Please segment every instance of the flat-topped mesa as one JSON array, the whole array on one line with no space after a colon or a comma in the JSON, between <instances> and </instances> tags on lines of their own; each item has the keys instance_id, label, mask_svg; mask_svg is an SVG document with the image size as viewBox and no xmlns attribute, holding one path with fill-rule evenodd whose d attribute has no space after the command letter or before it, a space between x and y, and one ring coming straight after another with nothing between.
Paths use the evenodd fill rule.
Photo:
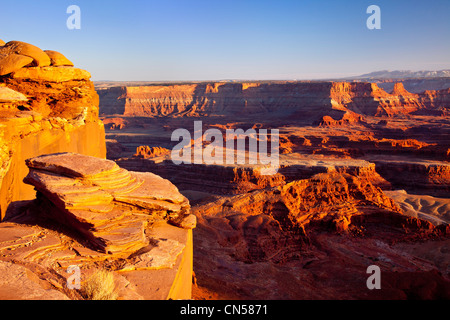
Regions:
<instances>
[{"instance_id":1,"label":"flat-topped mesa","mask_svg":"<svg viewBox=\"0 0 450 320\"><path fill-rule=\"evenodd\" d=\"M130 172L117 166L113 161L71 153L60 153L36 157L25 161L30 170L23 182L33 185L38 193L38 200L43 210L50 218L78 231L99 251L112 253L133 252L147 245L148 240L144 231L151 223L161 220L166 220L176 226L190 229L195 227L195 217L191 216L189 202L171 182L151 173Z\"/></svg>"},{"instance_id":2,"label":"flat-topped mesa","mask_svg":"<svg viewBox=\"0 0 450 320\"><path fill-rule=\"evenodd\" d=\"M447 108L443 101L448 101L448 93L443 92L437 100L430 94L424 95L411 93L405 90L401 84L396 85L393 92L388 93L374 83L367 82L283 81L274 82L236 83L225 82L211 83L158 84L130 87L131 86L106 88L98 90L100 97L100 113L106 115L120 115L146 117L162 117L211 116L248 117L273 120L275 116L279 119L317 123L321 121L324 116L329 116L335 120L340 120L345 113L352 112L360 116L391 116L414 113L420 110Z\"/></svg>"},{"instance_id":3,"label":"flat-topped mesa","mask_svg":"<svg viewBox=\"0 0 450 320\"><path fill-rule=\"evenodd\" d=\"M334 82L331 91L331 97L335 104L341 107L352 111L362 115L379 116L393 116L397 114L408 114L425 107L421 102L418 94L408 93L400 82L396 84L392 93L388 93L374 83L364 82Z\"/></svg>"}]
</instances>

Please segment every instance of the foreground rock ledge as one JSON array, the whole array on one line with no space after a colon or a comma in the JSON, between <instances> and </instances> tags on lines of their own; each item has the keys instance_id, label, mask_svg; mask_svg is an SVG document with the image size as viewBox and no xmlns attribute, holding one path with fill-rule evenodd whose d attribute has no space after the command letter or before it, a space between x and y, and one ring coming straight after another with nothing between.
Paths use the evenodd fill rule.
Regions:
<instances>
[{"instance_id":1,"label":"foreground rock ledge","mask_svg":"<svg viewBox=\"0 0 450 320\"><path fill-rule=\"evenodd\" d=\"M134 173L121 168L111 161L72 153L59 153L36 157L25 161L30 170L25 182L34 185L38 197L33 201L13 203L9 211L8 221L0 224L0 262L4 265L19 263L22 269L11 269L12 277L22 277L24 285L32 287L36 294L30 295L20 292L12 298L29 299L83 299L80 292L67 289L68 267L75 265L80 267L84 279L97 270L105 269L113 273L119 299L191 299L193 255L192 229L196 224L196 217L191 215L189 202L172 183L151 173ZM8 277L0 277L0 287L11 285ZM0 295L7 300L8 293L1 291ZM24 279L20 274L28 274Z\"/></svg>"},{"instance_id":2,"label":"foreground rock ledge","mask_svg":"<svg viewBox=\"0 0 450 320\"><path fill-rule=\"evenodd\" d=\"M90 249L66 233L53 230L56 226L46 228L36 225L31 225L31 220L22 216L16 219L19 223L8 222L0 223L0 300L7 300L76 300L85 299L79 290L71 290L67 288L67 280L71 274L67 272L69 266L80 266L82 282L98 270L106 270L112 273L119 300L142 300L191 299L193 255L192 230L175 227L162 221L153 225L149 233L151 244L128 256L117 254L104 254ZM30 203L24 212L29 214L36 213L36 207Z\"/></svg>"},{"instance_id":3,"label":"foreground rock ledge","mask_svg":"<svg viewBox=\"0 0 450 320\"><path fill-rule=\"evenodd\" d=\"M151 173L130 172L117 166L113 161L72 153L59 153L28 159L26 163L30 171L24 182L32 185L36 188L38 200L42 208L47 208L44 214L51 218L81 233L95 250L107 253L127 253L134 252L148 245L148 241L145 231L152 223L163 220L178 226L196 227L192 222L182 223L186 219L191 222L189 201L185 198L171 182Z\"/></svg>"}]
</instances>

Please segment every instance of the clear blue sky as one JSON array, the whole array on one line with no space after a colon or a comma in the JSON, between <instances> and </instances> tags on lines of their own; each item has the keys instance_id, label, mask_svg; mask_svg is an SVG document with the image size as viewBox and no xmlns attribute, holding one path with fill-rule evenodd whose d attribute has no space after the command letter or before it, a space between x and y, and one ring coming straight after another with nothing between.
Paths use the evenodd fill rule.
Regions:
<instances>
[{"instance_id":1,"label":"clear blue sky","mask_svg":"<svg viewBox=\"0 0 450 320\"><path fill-rule=\"evenodd\" d=\"M90 71L94 80L134 80L138 81L248 79L310 79L355 75L380 70L429 70L450 69L450 0L369 0L340 1L336 0L230 0L216 1L162 0L158 1L132 0L123 1L83 0L0 0L0 39L5 41L18 40L31 43L43 48L62 52L79 67ZM367 8L371 3L381 7L381 30L370 30L366 28ZM67 7L74 4L81 8L81 30L70 30L66 27Z\"/></svg>"}]
</instances>

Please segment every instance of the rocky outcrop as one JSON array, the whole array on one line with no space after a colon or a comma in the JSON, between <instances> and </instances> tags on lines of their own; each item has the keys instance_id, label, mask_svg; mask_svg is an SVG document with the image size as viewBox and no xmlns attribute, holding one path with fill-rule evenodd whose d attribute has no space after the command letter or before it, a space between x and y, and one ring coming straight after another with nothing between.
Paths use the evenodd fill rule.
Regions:
<instances>
[{"instance_id":1,"label":"rocky outcrop","mask_svg":"<svg viewBox=\"0 0 450 320\"><path fill-rule=\"evenodd\" d=\"M47 155L27 160L27 166L31 169L24 181L36 188L41 206L45 215L68 226L84 235L91 243L93 247L103 252L115 253L120 252L134 252L147 245L144 229L151 222L166 219L177 225L190 225L185 222L189 211L189 201L179 193L176 187L168 181L150 173L129 172L117 166L113 161L75 154L61 153L62 154Z\"/></svg>"},{"instance_id":2,"label":"rocky outcrop","mask_svg":"<svg viewBox=\"0 0 450 320\"><path fill-rule=\"evenodd\" d=\"M256 191L252 193L239 195L232 199L219 200L216 204L209 204L196 208L197 212L203 211L203 215L207 216L220 211L222 215L230 214L238 212L249 215L268 214L279 221L286 230L317 226L322 226L329 230L346 231L351 224L354 217L377 212L391 211L394 216L400 215L401 211L392 200L385 195L380 188L375 187L368 179L345 173L332 172L317 174L308 179L297 180L275 188Z\"/></svg>"},{"instance_id":3,"label":"rocky outcrop","mask_svg":"<svg viewBox=\"0 0 450 320\"><path fill-rule=\"evenodd\" d=\"M286 160L281 160L280 167L277 173L272 175L261 175L259 168L244 165L226 166L199 164L187 164L175 165L170 158L170 154L158 157L145 159L141 157L125 158L120 158L116 160L119 165L129 170L144 172L152 172L168 179L182 190L191 190L221 194L237 194L270 187L281 186L296 180L310 178L316 174L320 173L339 172L352 174L366 179L376 186L390 187L389 183L376 172L375 164L363 160L341 159L330 159L324 162L322 157L313 158Z\"/></svg>"},{"instance_id":4,"label":"rocky outcrop","mask_svg":"<svg viewBox=\"0 0 450 320\"><path fill-rule=\"evenodd\" d=\"M59 66L73 66L73 63L68 60L65 56L58 52L50 50L44 51L33 45L24 42L16 41L11 41L5 44L0 43L0 77L12 73L13 73L13 77L16 72L23 71L23 67L36 67Z\"/></svg>"},{"instance_id":5,"label":"rocky outcrop","mask_svg":"<svg viewBox=\"0 0 450 320\"><path fill-rule=\"evenodd\" d=\"M17 41L11 41L0 47L0 162L0 196L1 218L5 216L8 205L11 201L28 200L35 198L34 189L22 182L28 171L24 160L43 154L59 152L74 152L99 157L106 158L104 127L98 116L98 96L91 81L89 72L72 67L72 63L63 55L55 51L44 51L33 45Z\"/></svg>"},{"instance_id":6,"label":"rocky outcrop","mask_svg":"<svg viewBox=\"0 0 450 320\"><path fill-rule=\"evenodd\" d=\"M0 299L37 300L68 300L83 300L88 298L83 293L86 281L98 271L106 272L113 277L114 283L110 284L119 300L191 299L192 265L192 230L182 229L163 222L153 224L145 230L147 245L141 249L131 253L126 251L108 254L93 250L86 239L65 226L42 215L47 208L41 208L37 202L30 202L17 209L18 215L14 216L14 222L0 222ZM68 289L69 279L73 274L70 267L80 267L81 289Z\"/></svg>"},{"instance_id":7,"label":"rocky outcrop","mask_svg":"<svg viewBox=\"0 0 450 320\"><path fill-rule=\"evenodd\" d=\"M447 115L449 114L448 107L450 104L450 88L439 90L428 90L420 94L420 98L427 110L434 110L436 114L441 115L439 114ZM425 110L422 110L421 114L426 114Z\"/></svg>"},{"instance_id":8,"label":"rocky outcrop","mask_svg":"<svg viewBox=\"0 0 450 320\"><path fill-rule=\"evenodd\" d=\"M433 93L440 98L432 98L432 93L416 94L410 93L404 89L402 84L396 84L392 93L388 93L373 83L357 82L314 82L224 83L213 83L152 85L135 87L118 87L99 89L101 113L105 115L116 115L153 117L168 116L173 117L210 115L219 115L223 116L238 115L245 117L257 114L261 117L267 116L299 119L315 122L323 121L324 115L336 121L348 122L350 112L362 116L394 116L398 114L408 114L419 111L434 110L443 110L447 108L448 92L440 91ZM351 119L358 119L358 116L352 116ZM325 123L330 119L326 118Z\"/></svg>"},{"instance_id":9,"label":"rocky outcrop","mask_svg":"<svg viewBox=\"0 0 450 320\"><path fill-rule=\"evenodd\" d=\"M321 122L320 120L319 126L329 127L346 125L353 124L361 122L364 122L364 117L353 112L347 112L339 119L335 120L333 117L329 116L324 116Z\"/></svg>"},{"instance_id":10,"label":"rocky outcrop","mask_svg":"<svg viewBox=\"0 0 450 320\"><path fill-rule=\"evenodd\" d=\"M329 174L318 174L307 180L295 181L283 187L281 191L281 196L284 204L287 208L289 213L287 218L294 224L302 226L318 222L327 224L339 231L343 231L347 230L352 221L353 216L358 215L366 210L369 212L375 208L381 211L386 210L396 212L400 212L400 210L391 199L384 195L381 189L374 187L369 180L358 178L348 174L333 173Z\"/></svg>"},{"instance_id":11,"label":"rocky outcrop","mask_svg":"<svg viewBox=\"0 0 450 320\"><path fill-rule=\"evenodd\" d=\"M136 149L136 152L134 156L134 157L146 159L151 158L167 155L168 154L172 151L166 148L158 147L141 146Z\"/></svg>"},{"instance_id":12,"label":"rocky outcrop","mask_svg":"<svg viewBox=\"0 0 450 320\"><path fill-rule=\"evenodd\" d=\"M150 173L127 172L112 161L73 153L59 153L35 157L27 160L29 172L24 181L36 188L37 196L34 200L12 202L5 222L0 223L0 289L0 298L5 299L59 299L71 299L75 300L90 299L85 290L91 275L100 271L108 274L113 282L109 284L117 298L130 300L191 299L193 239L192 230L196 225L196 217L189 213L189 202L170 182ZM73 267L79 270L81 287L69 288ZM21 287L11 292L14 286Z\"/></svg>"},{"instance_id":13,"label":"rocky outcrop","mask_svg":"<svg viewBox=\"0 0 450 320\"><path fill-rule=\"evenodd\" d=\"M414 295L421 299L427 297L448 297L449 282L445 264L438 264L439 272L434 261L442 254L441 250L448 244L449 225L435 226L430 222L402 214L400 208L378 188L362 177L334 172L315 175L311 178L292 182L284 186L227 197L221 197L198 204L192 209L199 219L196 233L194 269L199 280L193 295L201 297L204 289L214 292L221 297L240 299L256 298L261 299L360 299L406 299ZM382 283L381 290L367 290L367 267L374 264L380 267L389 280ZM415 256L425 248L424 239L435 239L432 244L440 248L435 254ZM424 278L433 282L426 294L419 289ZM405 244L411 247L407 253L401 246ZM400 280L408 276L408 285ZM433 272L436 277L431 277L427 272ZM261 274L265 277L254 276Z\"/></svg>"},{"instance_id":14,"label":"rocky outcrop","mask_svg":"<svg viewBox=\"0 0 450 320\"><path fill-rule=\"evenodd\" d=\"M384 159L374 160L377 172L386 179L391 182L394 187L404 189L416 193L433 195L439 197L448 197L450 190L450 166L447 162L439 161L415 160L396 158L388 158Z\"/></svg>"}]
</instances>

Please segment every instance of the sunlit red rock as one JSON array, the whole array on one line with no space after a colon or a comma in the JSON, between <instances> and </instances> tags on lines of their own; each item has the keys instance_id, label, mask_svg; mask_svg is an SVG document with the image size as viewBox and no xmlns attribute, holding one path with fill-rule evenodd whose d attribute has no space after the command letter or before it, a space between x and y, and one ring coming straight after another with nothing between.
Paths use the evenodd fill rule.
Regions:
<instances>
[{"instance_id":1,"label":"sunlit red rock","mask_svg":"<svg viewBox=\"0 0 450 320\"><path fill-rule=\"evenodd\" d=\"M168 181L150 173L134 173L120 168L113 161L77 154L67 153L39 156L26 161L30 171L24 181L34 186L38 192L38 197L43 202L42 206L49 208L47 215L51 218L64 224L84 234L96 249L106 252L133 252L147 245L144 230L147 224L157 219L163 219L181 221L189 214L189 201L179 193L176 187Z\"/></svg>"}]
</instances>

